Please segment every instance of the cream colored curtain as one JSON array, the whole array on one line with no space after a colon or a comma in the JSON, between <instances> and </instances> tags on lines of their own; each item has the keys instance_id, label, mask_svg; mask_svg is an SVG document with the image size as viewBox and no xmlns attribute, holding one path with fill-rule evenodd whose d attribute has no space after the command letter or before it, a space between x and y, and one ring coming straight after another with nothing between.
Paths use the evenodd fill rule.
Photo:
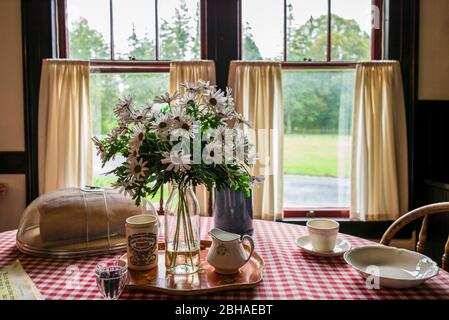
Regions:
<instances>
[{"instance_id":1,"label":"cream colored curtain","mask_svg":"<svg viewBox=\"0 0 449 320\"><path fill-rule=\"evenodd\" d=\"M42 67L39 103L39 145L38 149L39 157L39 194L66 187L78 187L91 184L92 176L92 128L90 106L89 81L89 63L80 61L56 60L44 60Z\"/></svg>"},{"instance_id":2,"label":"cream colored curtain","mask_svg":"<svg viewBox=\"0 0 449 320\"><path fill-rule=\"evenodd\" d=\"M206 60L200 61L173 61L170 65L170 93L172 94L176 91L182 91L181 84L187 82L193 83L201 80L208 81L214 86L216 82L215 67L214 61ZM195 191L200 205L200 214L204 216L212 216L212 194L206 190L206 188L202 186L198 186Z\"/></svg>"},{"instance_id":3,"label":"cream colored curtain","mask_svg":"<svg viewBox=\"0 0 449 320\"><path fill-rule=\"evenodd\" d=\"M262 184L253 188L253 213L255 218L270 220L282 218L283 170L283 127L282 94L281 67L279 63L267 62L253 62L231 61L228 85L233 89L237 111L241 112L251 123L250 138L255 147L259 159L253 169L253 174L265 176L265 180Z\"/></svg>"},{"instance_id":4,"label":"cream colored curtain","mask_svg":"<svg viewBox=\"0 0 449 320\"><path fill-rule=\"evenodd\" d=\"M393 61L385 61L383 62L369 62L357 64L356 73L356 86L353 127L351 189L351 218L363 220L393 220L397 218L408 210L408 173L406 123L402 80L399 62Z\"/></svg>"},{"instance_id":5,"label":"cream colored curtain","mask_svg":"<svg viewBox=\"0 0 449 320\"><path fill-rule=\"evenodd\" d=\"M177 90L181 90L180 84L186 82L190 82L192 83L201 80L208 81L214 85L216 84L215 65L214 61L208 60L200 60L198 61L175 61L171 62L170 67L170 93L173 94Z\"/></svg>"}]
</instances>

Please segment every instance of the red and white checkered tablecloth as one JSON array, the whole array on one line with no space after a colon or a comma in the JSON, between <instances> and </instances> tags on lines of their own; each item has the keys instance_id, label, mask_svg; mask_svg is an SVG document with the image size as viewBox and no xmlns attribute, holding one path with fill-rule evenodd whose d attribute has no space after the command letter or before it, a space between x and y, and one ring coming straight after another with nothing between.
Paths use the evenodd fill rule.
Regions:
<instances>
[{"instance_id":1,"label":"red and white checkered tablecloth","mask_svg":"<svg viewBox=\"0 0 449 320\"><path fill-rule=\"evenodd\" d=\"M197 299L309 299L320 300L347 299L351 300L370 299L449 299L449 273L442 270L439 275L416 288L404 290L382 289L366 289L364 280L358 273L345 263L344 258L323 258L311 256L299 249L294 242L297 237L307 232L304 227L292 224L255 220L254 225L255 229L254 236L257 251L265 260L264 278L260 286L249 290L231 291L192 298ZM33 257L22 254L16 249L15 242L16 231L0 233L0 268L19 259L37 287L46 299L102 299L95 284L94 268L100 262L120 256L114 255L67 260L46 259ZM172 299L183 298L144 291L126 291L122 294L121 299ZM373 242L352 236L342 235L354 247L370 244ZM207 231L212 227L212 218L202 218L202 236L207 239ZM73 277L73 268L78 268L80 277L78 287L70 285L69 277Z\"/></svg>"}]
</instances>

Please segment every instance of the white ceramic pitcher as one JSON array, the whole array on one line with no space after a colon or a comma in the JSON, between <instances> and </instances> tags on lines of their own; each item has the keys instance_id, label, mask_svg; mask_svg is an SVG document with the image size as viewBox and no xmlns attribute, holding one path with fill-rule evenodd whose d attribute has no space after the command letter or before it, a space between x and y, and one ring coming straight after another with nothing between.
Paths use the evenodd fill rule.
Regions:
<instances>
[{"instance_id":1,"label":"white ceramic pitcher","mask_svg":"<svg viewBox=\"0 0 449 320\"><path fill-rule=\"evenodd\" d=\"M241 267L247 263L250 259L254 250L254 244L253 240L250 236L244 235L240 240L240 235L227 232L217 228L213 228L209 233L212 239L212 244L207 256L207 262L214 267L216 273L225 274L233 274L238 272ZM250 253L248 254L243 245L244 240L248 242L250 246Z\"/></svg>"}]
</instances>

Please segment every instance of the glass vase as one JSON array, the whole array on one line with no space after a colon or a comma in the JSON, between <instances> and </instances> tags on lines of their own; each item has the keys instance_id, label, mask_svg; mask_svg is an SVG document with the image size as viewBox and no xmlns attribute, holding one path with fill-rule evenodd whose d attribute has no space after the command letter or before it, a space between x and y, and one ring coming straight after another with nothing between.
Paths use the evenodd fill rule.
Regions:
<instances>
[{"instance_id":1,"label":"glass vase","mask_svg":"<svg viewBox=\"0 0 449 320\"><path fill-rule=\"evenodd\" d=\"M165 233L165 260L166 270L171 273L178 274L191 274L199 271L200 261L200 210L197 198L190 185L174 185L165 206L165 223L164 227Z\"/></svg>"}]
</instances>

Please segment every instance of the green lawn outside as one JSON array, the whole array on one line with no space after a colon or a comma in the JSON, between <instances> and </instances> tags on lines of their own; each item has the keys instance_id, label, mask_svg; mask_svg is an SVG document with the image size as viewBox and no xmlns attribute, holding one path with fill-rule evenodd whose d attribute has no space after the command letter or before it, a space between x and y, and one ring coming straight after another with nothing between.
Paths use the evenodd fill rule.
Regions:
<instances>
[{"instance_id":1,"label":"green lawn outside","mask_svg":"<svg viewBox=\"0 0 449 320\"><path fill-rule=\"evenodd\" d=\"M333 177L342 176L349 177L350 165L350 136L342 136L326 134L286 134L284 140L284 173L298 175L325 176L329 176Z\"/></svg>"}]
</instances>

